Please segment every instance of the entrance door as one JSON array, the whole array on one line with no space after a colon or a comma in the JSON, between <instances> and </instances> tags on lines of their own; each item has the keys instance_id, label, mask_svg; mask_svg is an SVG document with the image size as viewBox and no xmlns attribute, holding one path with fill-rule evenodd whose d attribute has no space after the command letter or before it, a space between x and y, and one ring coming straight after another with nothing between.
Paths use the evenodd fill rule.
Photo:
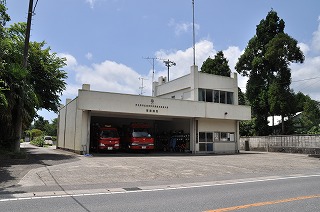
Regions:
<instances>
[{"instance_id":1,"label":"entrance door","mask_svg":"<svg viewBox=\"0 0 320 212\"><path fill-rule=\"evenodd\" d=\"M212 152L214 151L213 146L213 132L199 132L199 151L202 152Z\"/></svg>"}]
</instances>

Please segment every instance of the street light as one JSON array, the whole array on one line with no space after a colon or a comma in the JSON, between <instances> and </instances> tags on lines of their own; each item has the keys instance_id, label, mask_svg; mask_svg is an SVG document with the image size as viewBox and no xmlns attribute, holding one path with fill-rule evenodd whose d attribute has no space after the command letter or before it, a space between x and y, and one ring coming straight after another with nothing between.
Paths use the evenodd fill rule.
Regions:
<instances>
[{"instance_id":1,"label":"street light","mask_svg":"<svg viewBox=\"0 0 320 212\"><path fill-rule=\"evenodd\" d=\"M175 62L171 61L169 59L167 60L162 61L166 64L164 65L167 66L168 70L168 82L169 80L169 70L171 66L175 66L177 64Z\"/></svg>"}]
</instances>

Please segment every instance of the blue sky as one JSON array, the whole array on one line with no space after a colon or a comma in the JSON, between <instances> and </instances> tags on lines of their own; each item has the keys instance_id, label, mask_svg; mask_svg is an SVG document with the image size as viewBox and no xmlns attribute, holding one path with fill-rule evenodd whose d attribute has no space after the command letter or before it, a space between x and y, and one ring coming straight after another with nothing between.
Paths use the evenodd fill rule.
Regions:
<instances>
[{"instance_id":1,"label":"blue sky","mask_svg":"<svg viewBox=\"0 0 320 212\"><path fill-rule=\"evenodd\" d=\"M188 74L192 63L192 0L57 0L38 0L32 22L31 41L45 41L59 56L67 58L67 66L63 69L68 73L67 88L61 97L61 104L65 103L66 98L75 98L83 83L90 83L92 90L136 94L140 93L141 82L140 78L145 78L143 95L151 95L152 70L151 61L143 58L150 57L155 57L173 60L177 65L170 68L170 80ZM292 87L296 92L301 91L316 100L320 100L320 39L320 0L301 1L295 0L240 0L195 0L196 56L196 63L200 68L204 60L215 55L217 51L222 50L229 61L229 66L233 71L236 62L250 39L254 36L256 27L271 9L275 10L280 18L284 19L286 25L285 32L297 40L306 57L305 64L292 65ZM7 0L8 13L12 20L9 24L16 22L26 22L29 0ZM155 60L155 78L167 75L167 69L161 60ZM56 118L56 114L43 111L38 113L49 120ZM239 85L244 91L246 79L239 76Z\"/></svg>"}]
</instances>

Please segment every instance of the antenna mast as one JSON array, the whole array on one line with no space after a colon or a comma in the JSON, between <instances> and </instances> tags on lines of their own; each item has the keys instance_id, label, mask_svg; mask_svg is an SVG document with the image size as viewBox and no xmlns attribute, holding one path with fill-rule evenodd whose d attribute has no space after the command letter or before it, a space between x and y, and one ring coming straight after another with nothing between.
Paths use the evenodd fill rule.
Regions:
<instances>
[{"instance_id":1,"label":"antenna mast","mask_svg":"<svg viewBox=\"0 0 320 212\"><path fill-rule=\"evenodd\" d=\"M144 91L143 93L144 86L145 88L144 84L144 80L149 80L142 77L139 77L139 80L141 80L141 87L138 88L142 91L140 91L140 95L143 95Z\"/></svg>"},{"instance_id":2,"label":"antenna mast","mask_svg":"<svg viewBox=\"0 0 320 212\"><path fill-rule=\"evenodd\" d=\"M152 87L151 85L152 89L152 96L154 96L154 90L153 86L155 71L155 65L154 64L155 60L161 59L162 58L152 57L147 57L142 59L152 60Z\"/></svg>"},{"instance_id":3,"label":"antenna mast","mask_svg":"<svg viewBox=\"0 0 320 212\"><path fill-rule=\"evenodd\" d=\"M194 7L194 0L192 0L193 14L193 63L194 67L196 65L195 56L195 19L194 10L195 12Z\"/></svg>"}]
</instances>

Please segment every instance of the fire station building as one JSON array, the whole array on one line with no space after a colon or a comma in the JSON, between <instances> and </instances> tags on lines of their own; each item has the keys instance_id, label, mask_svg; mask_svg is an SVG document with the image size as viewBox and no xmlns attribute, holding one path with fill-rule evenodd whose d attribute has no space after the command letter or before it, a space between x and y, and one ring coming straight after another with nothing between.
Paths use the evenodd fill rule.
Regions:
<instances>
[{"instance_id":1,"label":"fire station building","mask_svg":"<svg viewBox=\"0 0 320 212\"><path fill-rule=\"evenodd\" d=\"M168 82L166 78L160 77L158 81L153 83L153 96L134 95L115 93L96 91L90 90L90 85L85 84L78 91L78 96L72 100L67 100L66 104L60 107L58 126L58 135L57 148L67 149L81 154L90 152L90 143L92 126L97 125L112 125L118 127L134 122L141 122L150 124L153 130L152 135L155 141L155 151L168 151L168 142L173 135L177 141L177 147L175 151L179 151L197 153L206 153L227 154L238 153L239 149L239 122L245 120L251 120L251 108L248 106L238 105L238 82L236 72L229 77L207 74L199 72L197 66L191 66L190 74L184 76Z\"/></svg>"}]
</instances>

